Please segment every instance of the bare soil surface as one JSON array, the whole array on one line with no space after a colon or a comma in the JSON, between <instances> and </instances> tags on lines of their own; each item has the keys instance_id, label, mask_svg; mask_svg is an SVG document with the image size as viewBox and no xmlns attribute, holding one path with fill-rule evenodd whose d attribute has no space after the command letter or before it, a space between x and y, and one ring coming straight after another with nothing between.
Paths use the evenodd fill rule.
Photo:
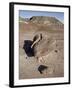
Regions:
<instances>
[{"instance_id":1,"label":"bare soil surface","mask_svg":"<svg viewBox=\"0 0 72 90\"><path fill-rule=\"evenodd\" d=\"M51 27L47 26L47 25L45 26L33 23L27 22L29 23L20 22L19 25L19 79L24 79L39 78L50 78L59 77L63 77L64 75L64 31L62 27L61 26L61 30L57 25L57 29L55 26L54 30L52 26ZM56 43L53 43L51 44L53 48L44 56L44 61L40 62L33 56L32 57L28 57L24 49L23 48L25 39L26 40L30 40L32 41L34 36L36 33L40 33L40 32L44 35L42 36L46 36L45 37L53 39L53 41L56 41ZM42 74L38 71L38 67L41 65L44 65L48 67L47 69L43 71L43 74ZM49 47L49 45L48 45L44 47ZM56 46L57 44L57 48ZM51 28L52 27L52 30Z\"/></svg>"}]
</instances>

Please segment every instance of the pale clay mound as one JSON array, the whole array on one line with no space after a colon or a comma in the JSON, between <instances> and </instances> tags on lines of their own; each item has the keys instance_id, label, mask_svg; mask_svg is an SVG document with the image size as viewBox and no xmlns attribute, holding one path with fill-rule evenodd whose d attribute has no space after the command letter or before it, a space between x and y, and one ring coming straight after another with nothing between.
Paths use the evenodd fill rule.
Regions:
<instances>
[{"instance_id":1,"label":"pale clay mound","mask_svg":"<svg viewBox=\"0 0 72 90\"><path fill-rule=\"evenodd\" d=\"M26 25L24 24L20 26L20 36L19 41L20 39L19 44L19 57L20 55L19 64L19 79L23 79L38 78L49 78L53 77L51 78L58 77L63 77L64 75L64 38L63 34L64 34L62 30L58 32L58 31L54 33L54 30L52 33L52 31L50 32L49 30L49 33L47 29L46 32L44 28L44 30L38 30L39 27L36 27L35 31L34 28L34 23L33 25L33 29L32 26L32 22L30 25L30 26L29 28L29 24L27 28L27 23ZM51 38L52 41L56 43L53 43L49 46L50 45L44 46L49 48L49 49L48 53L42 57L45 59L41 62L37 62L39 61L34 57L28 57L23 48L24 42L24 40L30 40L32 41L34 36L38 33L42 33L45 38ZM41 65L45 65L49 68L45 70L44 70L43 74L40 74L39 70L38 72L38 67ZM59 50L58 51L56 54L55 50ZM23 29L25 28L28 30ZM56 46L57 43L57 48ZM51 48L48 47L53 47Z\"/></svg>"}]
</instances>

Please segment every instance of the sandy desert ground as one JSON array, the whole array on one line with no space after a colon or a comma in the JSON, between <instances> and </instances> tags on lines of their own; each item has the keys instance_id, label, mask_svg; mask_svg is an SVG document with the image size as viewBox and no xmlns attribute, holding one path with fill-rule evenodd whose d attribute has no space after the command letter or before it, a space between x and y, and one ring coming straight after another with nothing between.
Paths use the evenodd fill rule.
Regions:
<instances>
[{"instance_id":1,"label":"sandy desert ground","mask_svg":"<svg viewBox=\"0 0 72 90\"><path fill-rule=\"evenodd\" d=\"M50 78L59 77L63 77L64 75L64 32L63 27L61 30L59 27L59 30L57 26L56 29L54 28L55 30L52 29L52 31L50 27L43 25L45 26L41 25L39 25L32 23L28 22L24 23L26 22L20 22L19 25L19 79L24 79L39 78ZM52 37L53 40L56 41L56 44L51 43L53 44L52 45L54 48L50 51L49 51L48 55L45 56L45 61L39 62L37 60L34 56L30 57L28 57L24 49L23 50L24 40L30 40L32 41L35 34L40 32L45 36ZM40 74L39 70L38 72L38 67L41 65L44 65L48 67L47 69L43 71L43 74ZM57 52L54 51L57 50ZM56 46L57 43L57 48ZM48 47L47 45L46 47Z\"/></svg>"}]
</instances>

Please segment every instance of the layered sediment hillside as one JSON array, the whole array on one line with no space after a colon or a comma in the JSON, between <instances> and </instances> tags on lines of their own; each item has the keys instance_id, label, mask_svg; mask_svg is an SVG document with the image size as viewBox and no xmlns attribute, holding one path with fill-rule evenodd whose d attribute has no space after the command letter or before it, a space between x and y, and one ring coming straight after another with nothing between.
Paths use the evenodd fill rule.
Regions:
<instances>
[{"instance_id":1,"label":"layered sediment hillside","mask_svg":"<svg viewBox=\"0 0 72 90\"><path fill-rule=\"evenodd\" d=\"M47 25L52 24L63 25L59 20L54 17L44 16L34 16L30 18L30 21L34 23L41 24L47 24L45 25L49 24Z\"/></svg>"}]
</instances>

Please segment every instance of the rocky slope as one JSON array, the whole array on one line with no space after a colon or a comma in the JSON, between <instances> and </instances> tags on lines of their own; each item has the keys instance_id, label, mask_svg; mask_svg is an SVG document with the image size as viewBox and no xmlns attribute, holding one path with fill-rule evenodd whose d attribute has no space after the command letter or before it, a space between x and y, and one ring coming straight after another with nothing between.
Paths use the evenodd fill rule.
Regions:
<instances>
[{"instance_id":1,"label":"rocky slope","mask_svg":"<svg viewBox=\"0 0 72 90\"><path fill-rule=\"evenodd\" d=\"M47 25L52 24L63 25L59 20L54 17L44 16L34 16L30 18L30 21L34 23L41 24L47 24L45 25L49 24Z\"/></svg>"}]
</instances>

